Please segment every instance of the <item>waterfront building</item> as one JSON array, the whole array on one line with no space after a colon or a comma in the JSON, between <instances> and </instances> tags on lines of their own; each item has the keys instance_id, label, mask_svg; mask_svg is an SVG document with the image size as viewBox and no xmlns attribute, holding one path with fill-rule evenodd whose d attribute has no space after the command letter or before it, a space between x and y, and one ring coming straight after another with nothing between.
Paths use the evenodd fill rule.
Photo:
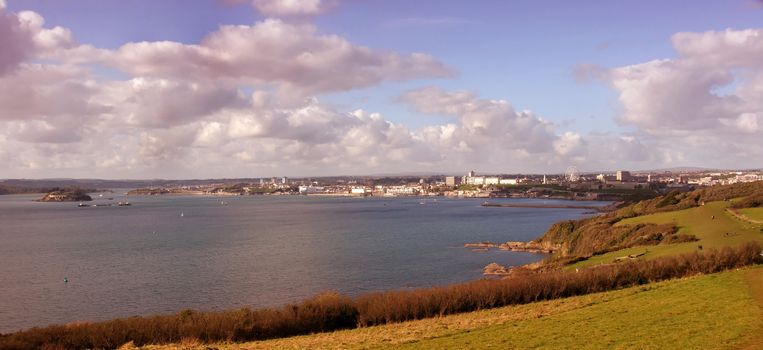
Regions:
<instances>
[{"instance_id":1,"label":"waterfront building","mask_svg":"<svg viewBox=\"0 0 763 350\"><path fill-rule=\"evenodd\" d=\"M364 196L369 195L371 191L366 189L365 187L353 187L351 190L351 194L360 195Z\"/></svg>"},{"instance_id":2,"label":"waterfront building","mask_svg":"<svg viewBox=\"0 0 763 350\"><path fill-rule=\"evenodd\" d=\"M419 193L420 191L418 188L406 186L391 186L387 188L386 189L386 194L391 195L415 195Z\"/></svg>"},{"instance_id":3,"label":"waterfront building","mask_svg":"<svg viewBox=\"0 0 763 350\"><path fill-rule=\"evenodd\" d=\"M314 186L310 185L312 186L299 186L299 193L307 195L308 194L324 193L325 192L325 188L324 187Z\"/></svg>"}]
</instances>

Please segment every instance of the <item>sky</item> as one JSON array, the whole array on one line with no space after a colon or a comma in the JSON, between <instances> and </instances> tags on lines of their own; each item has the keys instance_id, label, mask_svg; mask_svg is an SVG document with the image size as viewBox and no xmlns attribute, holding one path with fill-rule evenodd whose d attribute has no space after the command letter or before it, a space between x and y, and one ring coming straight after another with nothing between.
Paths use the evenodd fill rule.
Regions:
<instances>
[{"instance_id":1,"label":"sky","mask_svg":"<svg viewBox=\"0 0 763 350\"><path fill-rule=\"evenodd\" d=\"M355 175L418 173L555 173L574 165L582 171L642 170L689 166L720 168L763 168L763 2L750 0L724 1L560 1L228 0L0 0L0 165L0 178L184 178Z\"/></svg>"}]
</instances>

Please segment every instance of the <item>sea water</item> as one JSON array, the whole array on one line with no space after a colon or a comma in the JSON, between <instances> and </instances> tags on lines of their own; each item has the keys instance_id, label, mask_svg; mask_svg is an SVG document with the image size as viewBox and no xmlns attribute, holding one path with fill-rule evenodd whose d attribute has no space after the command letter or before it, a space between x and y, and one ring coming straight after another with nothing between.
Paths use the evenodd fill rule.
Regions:
<instances>
[{"instance_id":1,"label":"sea water","mask_svg":"<svg viewBox=\"0 0 763 350\"><path fill-rule=\"evenodd\" d=\"M366 292L449 284L482 278L482 268L493 261L505 265L520 265L543 259L542 255L502 251L476 252L463 247L464 243L483 241L524 241L538 237L555 221L582 217L587 210L481 207L482 199L424 198L335 198L304 196L132 196L126 199L123 190L98 196L90 204L110 204L129 199L131 206L78 207L76 203L35 203L39 195L0 195L0 333L55 323L104 320L120 317L176 312L185 309L210 310L274 306L298 301L323 291L332 290L351 296ZM491 199L491 202L543 202L551 204L569 203L561 201L518 199Z\"/></svg>"}]
</instances>

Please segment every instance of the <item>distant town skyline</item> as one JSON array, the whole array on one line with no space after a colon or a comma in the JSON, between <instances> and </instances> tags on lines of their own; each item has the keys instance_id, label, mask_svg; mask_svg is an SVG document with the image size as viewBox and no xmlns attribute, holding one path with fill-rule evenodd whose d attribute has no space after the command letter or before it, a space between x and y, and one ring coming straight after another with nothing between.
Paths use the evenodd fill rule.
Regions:
<instances>
[{"instance_id":1,"label":"distant town skyline","mask_svg":"<svg viewBox=\"0 0 763 350\"><path fill-rule=\"evenodd\" d=\"M41 178L166 179L292 177L423 173L460 174L473 169L486 174L525 173L562 173L571 165L584 172L692 167L743 169L763 168L763 2L750 0L724 1L631 1L609 2L456 1L258 0L149 1L79 0L0 0L0 178Z\"/></svg>"}]
</instances>

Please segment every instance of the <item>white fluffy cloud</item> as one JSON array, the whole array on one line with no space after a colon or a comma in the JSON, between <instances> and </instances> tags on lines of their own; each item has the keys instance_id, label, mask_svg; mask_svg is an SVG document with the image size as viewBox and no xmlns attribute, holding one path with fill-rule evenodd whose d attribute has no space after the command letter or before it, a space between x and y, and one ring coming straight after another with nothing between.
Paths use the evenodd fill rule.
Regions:
<instances>
[{"instance_id":1,"label":"white fluffy cloud","mask_svg":"<svg viewBox=\"0 0 763 350\"><path fill-rule=\"evenodd\" d=\"M497 148L525 151L531 153L547 152L551 150L553 141L557 138L552 124L537 117L530 111L516 111L506 100L490 100L480 99L468 92L464 91L449 92L435 87L432 87L409 92L402 96L401 100L408 103L417 111L424 113L445 115L456 117L459 123L455 128L438 128L430 129L426 134L441 133L437 138L440 142L447 140L451 146L457 145L463 149L477 150L488 152Z\"/></svg>"},{"instance_id":2,"label":"white fluffy cloud","mask_svg":"<svg viewBox=\"0 0 763 350\"><path fill-rule=\"evenodd\" d=\"M678 54L678 58L657 60L613 69L603 75L619 94L623 109L620 119L623 123L638 127L641 139L649 139L651 144L663 148L663 162L687 161L693 164L732 167L760 165L749 161L760 158L763 151L763 72L763 29L735 30L729 30L698 33L677 33L671 39Z\"/></svg>"},{"instance_id":3,"label":"white fluffy cloud","mask_svg":"<svg viewBox=\"0 0 763 350\"><path fill-rule=\"evenodd\" d=\"M68 115L95 116L108 111L110 107L93 98L100 92L102 87L84 69L68 66L33 64L22 64L11 74L0 77L0 120L26 120L41 119L48 120Z\"/></svg>"},{"instance_id":4,"label":"white fluffy cloud","mask_svg":"<svg viewBox=\"0 0 763 350\"><path fill-rule=\"evenodd\" d=\"M187 124L206 117L226 108L239 108L246 104L245 98L235 89L219 87L205 84L170 81L162 79L134 78L128 81L111 83L104 86L100 99L108 100L113 109L114 120L120 120L129 125L143 127L155 127L164 128Z\"/></svg>"},{"instance_id":5,"label":"white fluffy cloud","mask_svg":"<svg viewBox=\"0 0 763 350\"><path fill-rule=\"evenodd\" d=\"M673 36L673 43L679 55L677 59L666 59L612 69L608 78L619 93L624 109L621 121L639 126L650 132L658 133L666 130L714 130L728 128L735 128L750 132L757 131L757 119L763 110L763 58L763 30L728 30L717 32L693 33L678 33Z\"/></svg>"},{"instance_id":6,"label":"white fluffy cloud","mask_svg":"<svg viewBox=\"0 0 763 350\"><path fill-rule=\"evenodd\" d=\"M19 64L40 54L69 46L72 42L70 32L64 28L56 27L45 30L43 18L34 12L24 11L17 14L8 12L3 2L0 7L0 51L0 76L14 70Z\"/></svg>"},{"instance_id":7,"label":"white fluffy cloud","mask_svg":"<svg viewBox=\"0 0 763 350\"><path fill-rule=\"evenodd\" d=\"M452 75L452 71L442 63L427 54L403 54L375 50L353 44L341 37L334 35L318 35L313 25L287 23L277 19L269 19L250 26L223 26L207 36L197 45L188 45L175 42L151 42L129 43L100 59L134 76L151 76L177 80L210 81L225 81L248 85L273 84L284 92L283 96L295 95L307 96L312 94L348 90L374 85L387 80L408 80L421 78L446 77Z\"/></svg>"}]
</instances>

